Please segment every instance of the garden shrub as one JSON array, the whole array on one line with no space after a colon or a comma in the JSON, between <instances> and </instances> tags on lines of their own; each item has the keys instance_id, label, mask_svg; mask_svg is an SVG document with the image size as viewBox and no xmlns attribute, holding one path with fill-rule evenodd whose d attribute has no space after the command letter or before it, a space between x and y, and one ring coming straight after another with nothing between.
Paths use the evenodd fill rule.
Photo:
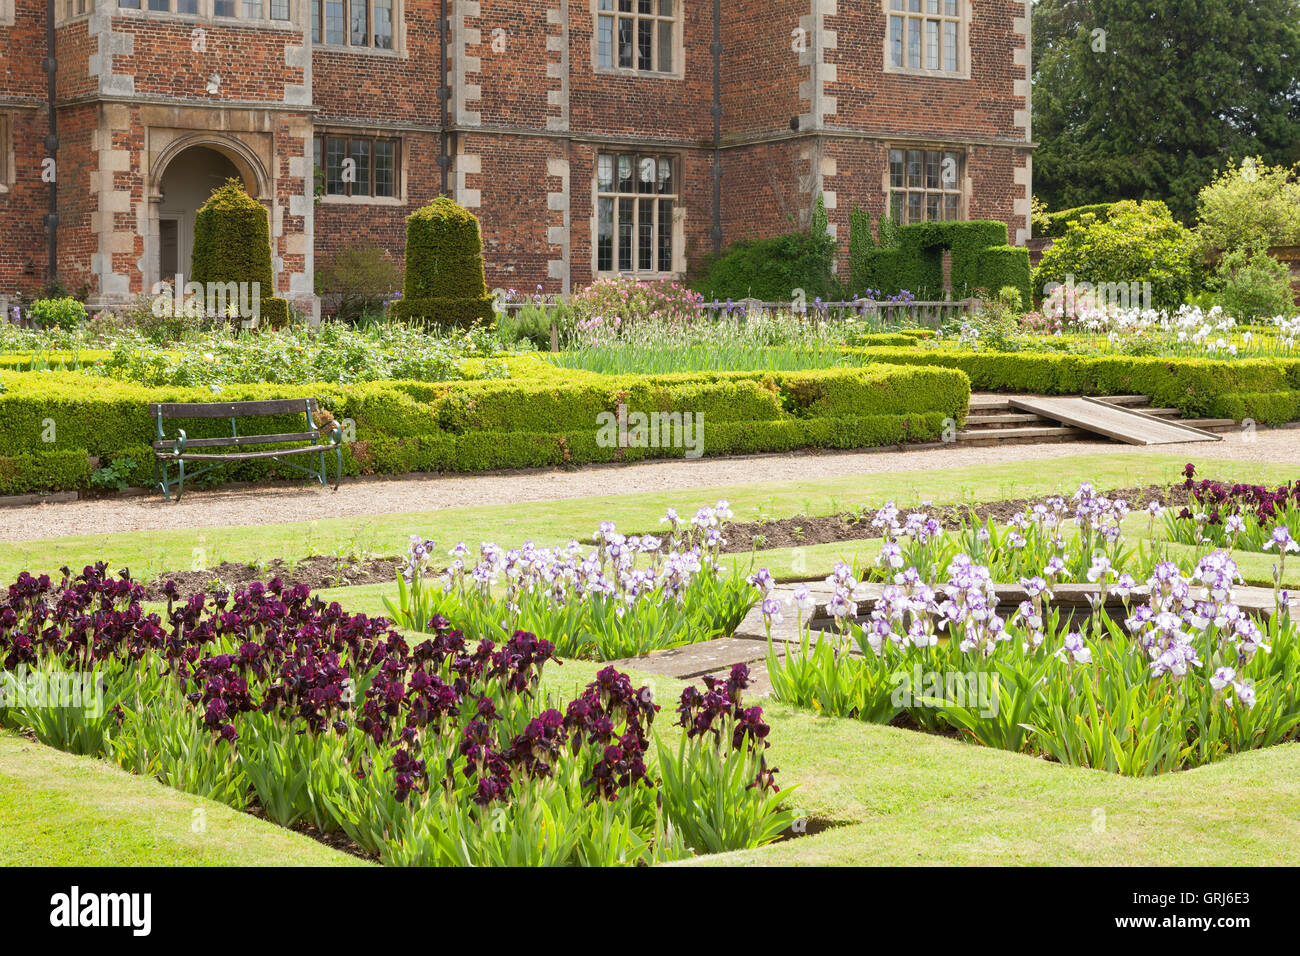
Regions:
<instances>
[{"instance_id":1,"label":"garden shrub","mask_svg":"<svg viewBox=\"0 0 1300 956\"><path fill-rule=\"evenodd\" d=\"M337 420L355 423L356 441L344 446L344 473L356 475L574 465L592 462L680 456L683 449L605 448L597 443L597 416L625 403L632 411L697 413L704 419L704 453L711 456L816 447L853 448L938 438L946 422L965 416L970 388L966 375L949 369L898 367L875 363L862 367L771 374L759 372L608 376L541 368L546 362L519 359L539 367L535 377L439 383L387 381L341 385L229 385L221 391L222 400L239 401L313 396ZM70 372L6 372L6 391L0 394L0 473L8 493L86 486L89 480L88 457L133 460L130 484L152 485L154 423L147 414L148 403L211 401L208 389L141 386L99 378L91 390L86 375ZM223 465L221 478L232 481L298 477L276 462L252 461ZM185 428L191 439L229 435L227 420L170 420L168 428ZM240 423L241 433L298 431L302 416L281 416ZM42 442L48 418L55 422L54 442Z\"/></svg>"},{"instance_id":2,"label":"garden shrub","mask_svg":"<svg viewBox=\"0 0 1300 956\"><path fill-rule=\"evenodd\" d=\"M842 292L833 270L836 252L835 242L828 232L823 199L819 194L811 228L808 233L791 233L770 238L733 242L719 257L706 259L692 287L708 300L721 301L754 298L769 302L785 302L793 299L795 290L802 289L808 301L838 299Z\"/></svg>"},{"instance_id":3,"label":"garden shrub","mask_svg":"<svg viewBox=\"0 0 1300 956\"><path fill-rule=\"evenodd\" d=\"M496 325L497 340L507 346L517 347L525 343L542 352L551 348L552 325L564 325L569 313L568 306L558 304L552 307L529 305L513 310L504 310L497 316Z\"/></svg>"},{"instance_id":4,"label":"garden shrub","mask_svg":"<svg viewBox=\"0 0 1300 956\"><path fill-rule=\"evenodd\" d=\"M1045 212L1036 222L1033 233L1035 237L1050 238L1059 238L1065 235L1070 224L1081 220L1084 215L1090 215L1099 221L1105 221L1115 203L1097 203L1061 210L1055 213Z\"/></svg>"},{"instance_id":5,"label":"garden shrub","mask_svg":"<svg viewBox=\"0 0 1300 956\"><path fill-rule=\"evenodd\" d=\"M952 251L951 285L954 297L965 298L982 290L986 293L1010 286L1020 290L1025 304L1030 300L1030 269L1027 249L1008 246L1006 224L993 221L929 222L898 226L886 217L879 222L880 243L871 240L868 216L859 212L851 216L850 263L853 289L872 288L887 296L908 289L924 300L943 299L942 253L945 248Z\"/></svg>"},{"instance_id":6,"label":"garden shrub","mask_svg":"<svg viewBox=\"0 0 1300 956\"><path fill-rule=\"evenodd\" d=\"M1289 266L1270 256L1262 244L1251 248L1236 248L1224 253L1207 284L1226 313L1241 321L1292 314L1295 310Z\"/></svg>"},{"instance_id":7,"label":"garden shrub","mask_svg":"<svg viewBox=\"0 0 1300 956\"><path fill-rule=\"evenodd\" d=\"M1199 287L1201 278L1194 234L1174 219L1167 206L1161 201L1123 201L1112 205L1106 220L1085 212L1069 224L1065 235L1046 250L1032 280L1035 297L1042 298L1044 286L1052 282L1061 285L1091 283L1095 286L1106 286L1150 283L1152 308L1176 309Z\"/></svg>"},{"instance_id":8,"label":"garden shrub","mask_svg":"<svg viewBox=\"0 0 1300 956\"><path fill-rule=\"evenodd\" d=\"M1300 167L1266 166L1258 159L1250 159L1237 166L1230 162L1199 194L1196 232L1204 251L1210 256L1258 245L1269 246L1300 244Z\"/></svg>"},{"instance_id":9,"label":"garden shrub","mask_svg":"<svg viewBox=\"0 0 1300 956\"><path fill-rule=\"evenodd\" d=\"M70 296L57 298L36 299L27 310L27 315L36 327L42 329L57 328L67 330L78 328L87 321L87 312L83 303Z\"/></svg>"},{"instance_id":10,"label":"garden shrub","mask_svg":"<svg viewBox=\"0 0 1300 956\"><path fill-rule=\"evenodd\" d=\"M260 323L275 328L283 327L289 320L288 300L274 296L269 220L267 210L246 192L240 180L232 178L216 190L195 215L191 281L201 284L258 283L260 295Z\"/></svg>"},{"instance_id":11,"label":"garden shrub","mask_svg":"<svg viewBox=\"0 0 1300 956\"><path fill-rule=\"evenodd\" d=\"M386 251L376 246L355 246L340 252L321 269L318 293L339 296L336 314L339 319L354 322L367 315L382 315L387 298L402 287L402 269L389 256Z\"/></svg>"},{"instance_id":12,"label":"garden shrub","mask_svg":"<svg viewBox=\"0 0 1300 956\"><path fill-rule=\"evenodd\" d=\"M646 281L627 276L603 276L570 297L565 322L589 324L618 324L648 320L672 324L697 320L701 315L704 297L675 281L669 280Z\"/></svg>"},{"instance_id":13,"label":"garden shrub","mask_svg":"<svg viewBox=\"0 0 1300 956\"><path fill-rule=\"evenodd\" d=\"M447 197L440 197L408 216L404 297L392 305L390 314L397 318L421 321L433 327L468 328L478 325L491 326L495 318L492 299L486 288L480 225L477 217Z\"/></svg>"}]
</instances>

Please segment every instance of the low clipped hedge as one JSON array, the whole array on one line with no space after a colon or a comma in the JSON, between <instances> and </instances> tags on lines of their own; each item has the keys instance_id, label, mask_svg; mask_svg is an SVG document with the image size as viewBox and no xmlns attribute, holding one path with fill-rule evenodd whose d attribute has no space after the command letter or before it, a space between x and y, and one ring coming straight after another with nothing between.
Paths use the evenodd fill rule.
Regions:
<instances>
[{"instance_id":1,"label":"low clipped hedge","mask_svg":"<svg viewBox=\"0 0 1300 956\"><path fill-rule=\"evenodd\" d=\"M962 370L977 391L1097 395L1141 394L1150 396L1155 406L1177 407L1184 415L1254 420L1262 424L1277 424L1300 419L1300 360L1270 358L1223 361L1204 358L1105 356L1085 356L1037 352L1000 353L941 349L880 347L855 350L879 361L899 365L941 367Z\"/></svg>"},{"instance_id":2,"label":"low clipped hedge","mask_svg":"<svg viewBox=\"0 0 1300 956\"><path fill-rule=\"evenodd\" d=\"M692 412L703 416L704 454L714 456L813 448L862 448L933 439L941 435L946 419L964 419L971 389L966 375L950 369L897 367L881 364L800 372L687 373L657 376L604 376L580 371L557 376L534 359L535 376L526 362L515 363L519 378L435 383L400 381L348 384L228 386L219 399L237 401L313 396L335 419L355 422L355 442L345 445L344 474L396 474L434 471L461 472L682 456L683 449L599 447L597 416L626 404L631 412ZM127 481L139 485L152 485L154 424L147 412L148 403L213 401L208 390L146 387L69 372L6 372L0 400L0 493L11 494L85 487L89 479L88 458L129 458L136 464ZM299 476L273 461L226 463L218 474L226 481ZM192 438L228 435L229 420L170 420L167 433L183 427ZM298 431L301 415L241 421L241 433Z\"/></svg>"}]
</instances>

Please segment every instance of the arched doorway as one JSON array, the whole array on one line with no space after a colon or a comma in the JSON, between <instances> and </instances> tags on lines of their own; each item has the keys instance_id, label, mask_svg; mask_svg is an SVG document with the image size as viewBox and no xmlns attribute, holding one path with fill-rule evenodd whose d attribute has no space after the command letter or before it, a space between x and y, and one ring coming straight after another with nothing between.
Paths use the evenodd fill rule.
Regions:
<instances>
[{"instance_id":1,"label":"arched doorway","mask_svg":"<svg viewBox=\"0 0 1300 956\"><path fill-rule=\"evenodd\" d=\"M215 189L231 178L240 179L251 196L266 205L270 202L270 184L263 165L255 153L242 142L211 134L192 134L171 142L156 158L151 182L149 236L144 266L147 271L147 288L151 288L161 279L172 283L179 274L187 283L190 279L195 215Z\"/></svg>"},{"instance_id":2,"label":"arched doorway","mask_svg":"<svg viewBox=\"0 0 1300 956\"><path fill-rule=\"evenodd\" d=\"M158 205L159 238L156 256L157 275L165 281L179 274L188 279L191 273L190 263L195 215L215 189L232 177L239 178L239 173L233 162L224 155L210 148L196 146L186 150L169 164L161 180L161 199Z\"/></svg>"}]
</instances>

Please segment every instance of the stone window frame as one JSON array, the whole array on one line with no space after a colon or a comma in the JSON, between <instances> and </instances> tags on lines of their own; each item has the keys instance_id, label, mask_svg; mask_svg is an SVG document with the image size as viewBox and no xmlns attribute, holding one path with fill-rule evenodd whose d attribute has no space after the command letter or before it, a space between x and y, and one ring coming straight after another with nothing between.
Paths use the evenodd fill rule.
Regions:
<instances>
[{"instance_id":1,"label":"stone window frame","mask_svg":"<svg viewBox=\"0 0 1300 956\"><path fill-rule=\"evenodd\" d=\"M56 0L56 22L66 23L82 17L88 16L93 13L96 5L96 0ZM0 5L4 4L4 0L0 0Z\"/></svg>"},{"instance_id":2,"label":"stone window frame","mask_svg":"<svg viewBox=\"0 0 1300 956\"><path fill-rule=\"evenodd\" d=\"M969 207L971 198L970 151L967 147L947 145L940 143L907 143L885 144L885 165L882 181L885 196L884 215L892 218L894 214L893 195L899 191L905 196L916 192L922 196L922 218L917 222L934 221L967 221L969 217ZM907 155L908 151L931 152L939 153L941 163L944 154L955 154L959 159L960 167L957 172L957 189L944 189L941 182L939 187L932 188L925 184L926 170L926 157L922 155L921 185L916 187L908 185ZM956 218L942 217L938 220L924 218L926 202L925 197L935 192L941 196L954 195L958 197ZM894 186L892 179L894 151L901 151L903 155L905 185L901 188ZM895 220L901 225L913 222L907 215L908 202L905 197L903 204L903 216ZM941 204L941 211L946 207Z\"/></svg>"},{"instance_id":3,"label":"stone window frame","mask_svg":"<svg viewBox=\"0 0 1300 956\"><path fill-rule=\"evenodd\" d=\"M148 18L167 17L185 22L202 23L218 26L254 26L260 28L300 31L300 6L303 0L276 0L287 4L287 18L271 17L272 0L261 0L263 17L245 17L244 12L244 0L220 0L234 4L235 15L216 14L217 0L192 0L195 12L178 12L175 8L181 3L189 0L165 0L169 9L165 10L150 9L150 3L156 0L95 0L99 6L111 9L114 16L124 16ZM128 2L135 6L122 6Z\"/></svg>"},{"instance_id":4,"label":"stone window frame","mask_svg":"<svg viewBox=\"0 0 1300 956\"><path fill-rule=\"evenodd\" d=\"M323 12L323 4L335 0L298 0L307 6L306 25L309 30L313 47L328 51L385 56L402 55L404 48L404 20L406 0L391 0L391 20L392 34L390 47L379 47L371 43L364 45L355 45L351 43L352 30L351 25L352 3L358 0L336 0L343 4L344 43L329 43L317 38L317 15ZM373 13L375 0L365 0L369 21L367 32L368 39L373 40Z\"/></svg>"},{"instance_id":5,"label":"stone window frame","mask_svg":"<svg viewBox=\"0 0 1300 956\"><path fill-rule=\"evenodd\" d=\"M643 279L677 278L681 272L681 251L684 239L682 210L684 157L680 151L661 148L636 149L613 145L595 150L592 172L591 261L592 274L596 277L628 276ZM616 188L605 192L600 185L600 163L603 156L613 157L615 180L617 176L618 156L628 156L632 158L634 187L640 160L651 158L668 160L675 188L671 193L653 193L625 192ZM655 201L655 222L652 226L651 249L654 268L642 270L639 266L637 227L640 223L640 200ZM618 227L621 220L619 199L633 202L632 269L619 268ZM613 200L611 267L603 270L600 264L600 208L602 199ZM658 203L663 201L671 202L670 216L669 269L662 269L662 248L661 215Z\"/></svg>"},{"instance_id":6,"label":"stone window frame","mask_svg":"<svg viewBox=\"0 0 1300 956\"><path fill-rule=\"evenodd\" d=\"M621 0L590 0L590 10L592 19L591 46L591 63L593 71L598 74L653 79L684 79L684 64L685 0L665 0L672 3L671 53L672 69L665 71L652 69L644 70L638 67L625 67L617 65L617 19L630 18L636 23L642 20L665 21L670 18L657 12L643 13L639 10L640 1L650 3L654 11L659 11L662 0L623 0L635 9L628 11L620 10ZM602 65L600 61L600 31L602 18L612 18L615 22L611 39L611 65ZM657 63L662 51L655 37L652 41L652 57Z\"/></svg>"},{"instance_id":7,"label":"stone window frame","mask_svg":"<svg viewBox=\"0 0 1300 956\"><path fill-rule=\"evenodd\" d=\"M13 25L15 22L15 5L14 0L0 0L0 25Z\"/></svg>"},{"instance_id":8,"label":"stone window frame","mask_svg":"<svg viewBox=\"0 0 1300 956\"><path fill-rule=\"evenodd\" d=\"M884 73L910 76L962 80L971 79L970 33L973 14L972 0L881 0L884 22L882 45L883 53L882 65ZM939 28L937 39L937 57L940 68L932 69L924 67L927 47L924 23L928 20L957 23L956 49L957 70L942 69L944 54L943 29ZM922 64L918 67L907 66L908 46L908 20L921 21L919 56ZM904 66L895 65L892 60L892 19L901 16L904 21L903 52ZM949 4L956 5L956 15L948 14Z\"/></svg>"},{"instance_id":9,"label":"stone window frame","mask_svg":"<svg viewBox=\"0 0 1300 956\"><path fill-rule=\"evenodd\" d=\"M342 205L402 206L407 204L406 190L408 181L407 168L408 151L405 140L399 135L371 129L320 127L314 130L312 137L312 190L314 194L316 169L320 169L323 177L325 171L323 166L318 166L315 161L315 146L319 141L323 152L325 138L365 139L373 142L379 140L390 141L395 144L394 174L396 179L393 196L330 194L323 190L319 197L322 204Z\"/></svg>"}]
</instances>

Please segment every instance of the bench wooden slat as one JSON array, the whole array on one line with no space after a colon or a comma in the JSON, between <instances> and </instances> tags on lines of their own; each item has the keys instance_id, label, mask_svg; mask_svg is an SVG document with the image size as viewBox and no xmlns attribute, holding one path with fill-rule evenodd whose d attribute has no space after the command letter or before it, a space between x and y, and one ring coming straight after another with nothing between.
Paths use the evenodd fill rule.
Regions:
<instances>
[{"instance_id":1,"label":"bench wooden slat","mask_svg":"<svg viewBox=\"0 0 1300 956\"><path fill-rule=\"evenodd\" d=\"M225 461L248 460L278 457L295 454L334 451L338 446L331 444L299 447L295 448L249 452L240 452L225 454L192 454L187 451L180 455L163 455L162 459L168 461L180 460L191 461Z\"/></svg>"},{"instance_id":2,"label":"bench wooden slat","mask_svg":"<svg viewBox=\"0 0 1300 956\"><path fill-rule=\"evenodd\" d=\"M250 416L264 416L307 412L314 409L314 400L309 398L238 402L206 403L157 403L148 405L150 417L177 418L236 418Z\"/></svg>"},{"instance_id":3,"label":"bench wooden slat","mask_svg":"<svg viewBox=\"0 0 1300 956\"><path fill-rule=\"evenodd\" d=\"M295 433L254 435L245 436L191 439L187 440L186 449L193 448L235 446L280 442L307 441L317 442L321 439L320 431ZM173 449L178 442L174 439L152 442L155 449Z\"/></svg>"}]
</instances>

